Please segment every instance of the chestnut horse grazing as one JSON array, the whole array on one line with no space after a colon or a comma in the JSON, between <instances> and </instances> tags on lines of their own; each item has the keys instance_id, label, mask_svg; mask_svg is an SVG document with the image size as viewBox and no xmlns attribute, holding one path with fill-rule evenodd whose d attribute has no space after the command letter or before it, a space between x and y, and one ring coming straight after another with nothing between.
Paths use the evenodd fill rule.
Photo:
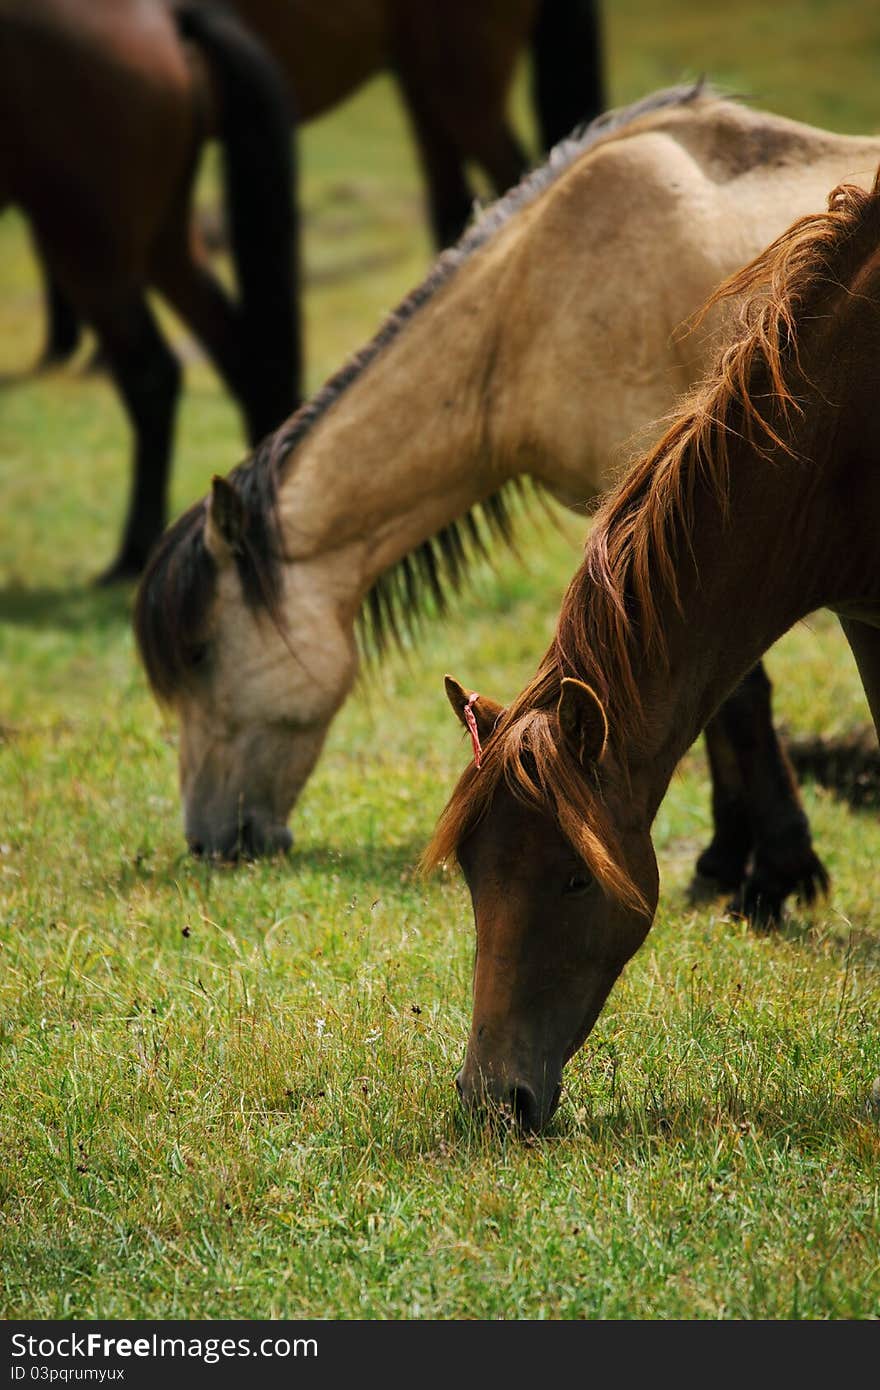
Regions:
<instances>
[{"instance_id":1,"label":"chestnut horse grazing","mask_svg":"<svg viewBox=\"0 0 880 1390\"><path fill-rule=\"evenodd\" d=\"M166 523L166 496L180 369L147 301L148 288L158 289L199 338L243 412L249 441L256 443L299 403L299 356L290 112L282 81L262 46L230 14L195 4L179 4L175 11L149 0L3 0L0 11L0 209L11 202L23 209L53 281L76 313L94 327L135 433L134 478L121 547L104 580L137 576ZM189 210L198 156L210 136L222 140L239 296L233 300L191 246Z\"/></svg>"},{"instance_id":2,"label":"chestnut horse grazing","mask_svg":"<svg viewBox=\"0 0 880 1390\"><path fill-rule=\"evenodd\" d=\"M824 207L828 189L844 177L869 181L880 160L880 140L836 136L690 88L660 92L595 124L484 214L362 351L247 461L177 521L162 540L138 589L135 614L136 639L153 691L178 717L186 837L193 852L226 856L266 854L289 846L288 815L316 763L332 720L353 687L358 667L358 618L381 644L437 610L466 578L468 559L510 532L509 493L527 476L580 513L628 462L633 433L659 437L658 418L707 370L726 323L706 321L686 339L674 332L719 283L801 214ZM708 726L717 832L699 867L726 891L741 890L746 911L778 911L789 892L809 896L826 883L789 769L773 733L767 678L759 667Z\"/></svg>"},{"instance_id":3,"label":"chestnut horse grazing","mask_svg":"<svg viewBox=\"0 0 880 1390\"><path fill-rule=\"evenodd\" d=\"M557 1107L564 1065L587 1038L613 985L651 927L658 896L658 874L651 825L679 759L760 655L797 621L823 606L837 613L855 658L876 728L880 725L880 426L876 406L877 364L880 359L880 173L871 192L846 184L831 193L827 211L802 218L713 296L744 300L741 335L726 348L715 375L695 393L661 441L605 500L561 608L556 634L532 681L507 709L447 678L447 691L460 720L473 715L482 758L463 772L424 856L427 867L456 855L471 891L477 934L472 1027L458 1089L469 1106L489 1101L507 1110L525 1129L540 1130Z\"/></svg>"}]
</instances>

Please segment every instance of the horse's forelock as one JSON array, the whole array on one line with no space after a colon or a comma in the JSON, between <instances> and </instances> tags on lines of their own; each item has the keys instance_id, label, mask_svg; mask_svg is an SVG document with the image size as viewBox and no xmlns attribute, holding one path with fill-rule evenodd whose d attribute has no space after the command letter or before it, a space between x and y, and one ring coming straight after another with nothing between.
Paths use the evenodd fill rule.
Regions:
<instances>
[{"instance_id":1,"label":"horse's forelock","mask_svg":"<svg viewBox=\"0 0 880 1390\"><path fill-rule=\"evenodd\" d=\"M204 544L205 505L201 501L189 509L166 531L152 554L137 591L133 620L134 632L143 665L153 692L162 701L171 701L185 683L192 666L193 654L202 636L205 618L216 588L216 566Z\"/></svg>"},{"instance_id":2,"label":"horse's forelock","mask_svg":"<svg viewBox=\"0 0 880 1390\"><path fill-rule=\"evenodd\" d=\"M205 544L206 503L204 499L191 507L166 531L151 556L138 589L134 614L134 632L146 673L156 697L165 703L173 700L191 677L194 653L205 637L206 619L216 592L217 566ZM246 526L240 551L235 558L244 599L251 612L266 611L280 626L283 554L277 510L279 471L282 465L272 436L267 439L247 461L228 475L243 504Z\"/></svg>"},{"instance_id":3,"label":"horse's forelock","mask_svg":"<svg viewBox=\"0 0 880 1390\"><path fill-rule=\"evenodd\" d=\"M550 815L608 895L627 907L645 911L645 902L625 868L623 855L596 778L577 761L559 736L558 720L550 706L507 711L485 748L480 769L472 764L462 774L437 824L433 837L422 857L422 868L427 871L457 857L459 847L489 810L502 783L519 802Z\"/></svg>"}]
</instances>

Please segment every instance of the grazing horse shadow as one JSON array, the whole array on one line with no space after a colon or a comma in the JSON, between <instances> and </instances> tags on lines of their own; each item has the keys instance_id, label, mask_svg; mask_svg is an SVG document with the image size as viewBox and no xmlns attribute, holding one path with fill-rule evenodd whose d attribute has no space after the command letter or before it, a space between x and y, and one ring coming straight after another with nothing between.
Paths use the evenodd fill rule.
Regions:
<instances>
[{"instance_id":1,"label":"grazing horse shadow","mask_svg":"<svg viewBox=\"0 0 880 1390\"><path fill-rule=\"evenodd\" d=\"M304 848L297 847L290 861L292 873L298 876L311 872L323 875L336 872L342 874L355 886L387 884L399 890L402 877L416 879L418 859L421 852L420 842L396 845L349 845L344 850L322 844Z\"/></svg>"},{"instance_id":2,"label":"grazing horse shadow","mask_svg":"<svg viewBox=\"0 0 880 1390\"><path fill-rule=\"evenodd\" d=\"M93 632L130 624L131 615L131 594L124 588L71 587L63 589L31 588L22 585L12 584L0 589L0 624L25 627L40 631Z\"/></svg>"},{"instance_id":3,"label":"grazing horse shadow","mask_svg":"<svg viewBox=\"0 0 880 1390\"><path fill-rule=\"evenodd\" d=\"M290 857L280 856L275 861L285 880L293 881L312 873L324 878L333 873L344 876L353 900L362 892L399 891L402 880L415 879L420 843L357 848L339 850L328 845L299 848ZM124 895L147 880L154 886L179 884L182 875L188 871L206 887L220 883L230 875L232 867L229 863L211 858L198 859L185 852L171 858L160 852L139 851L122 863L117 873L111 875L114 891Z\"/></svg>"}]
</instances>

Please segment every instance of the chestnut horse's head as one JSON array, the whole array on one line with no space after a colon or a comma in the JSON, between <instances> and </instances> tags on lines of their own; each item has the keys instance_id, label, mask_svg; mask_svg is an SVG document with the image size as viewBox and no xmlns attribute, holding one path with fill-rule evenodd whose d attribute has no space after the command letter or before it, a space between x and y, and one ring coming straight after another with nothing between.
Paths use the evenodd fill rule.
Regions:
<instances>
[{"instance_id":1,"label":"chestnut horse's head","mask_svg":"<svg viewBox=\"0 0 880 1390\"><path fill-rule=\"evenodd\" d=\"M455 853L471 893L476 929L472 1024L464 1064L456 1082L465 1105L499 1107L524 1129L537 1131L547 1123L559 1101L563 1066L587 1038L617 977L647 935L657 902L658 878L647 816L641 816L616 781L604 707L589 685L563 678L553 705L523 712L521 704L509 711L485 697L471 698L458 683L447 676L446 693L463 724L472 710L481 746L481 765L468 767L450 799L424 860L430 866Z\"/></svg>"}]
</instances>

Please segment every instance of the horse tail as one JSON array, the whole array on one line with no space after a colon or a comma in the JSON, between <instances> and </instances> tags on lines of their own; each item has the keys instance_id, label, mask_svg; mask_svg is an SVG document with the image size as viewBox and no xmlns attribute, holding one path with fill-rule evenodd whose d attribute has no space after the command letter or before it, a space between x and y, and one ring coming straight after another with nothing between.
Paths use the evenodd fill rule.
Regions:
<instances>
[{"instance_id":1,"label":"horse tail","mask_svg":"<svg viewBox=\"0 0 880 1390\"><path fill-rule=\"evenodd\" d=\"M297 171L293 128L296 120L291 98L277 65L264 45L231 11L190 1L174 10L179 32L204 52L220 97L220 138L224 153L225 198L232 253L240 299L244 351L259 365L260 378L250 412L249 429L253 442L276 428L300 404L302 396L302 359L299 291L299 219L295 191Z\"/></svg>"},{"instance_id":2,"label":"horse tail","mask_svg":"<svg viewBox=\"0 0 880 1390\"><path fill-rule=\"evenodd\" d=\"M532 58L532 94L542 146L545 151L604 111L606 106L602 31L599 0L541 0L531 42Z\"/></svg>"}]
</instances>

